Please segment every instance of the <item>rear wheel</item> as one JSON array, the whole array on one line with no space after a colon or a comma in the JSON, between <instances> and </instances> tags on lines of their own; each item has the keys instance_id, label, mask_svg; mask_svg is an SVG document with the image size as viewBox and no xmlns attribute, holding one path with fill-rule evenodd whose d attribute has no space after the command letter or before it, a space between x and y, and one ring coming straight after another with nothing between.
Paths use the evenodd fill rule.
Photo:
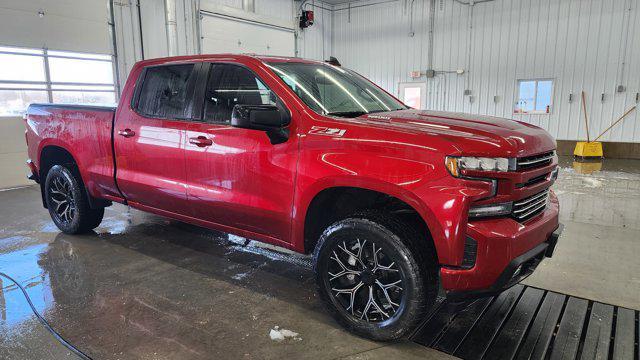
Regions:
<instances>
[{"instance_id":1,"label":"rear wheel","mask_svg":"<svg viewBox=\"0 0 640 360\"><path fill-rule=\"evenodd\" d=\"M65 233L72 234L76 234L86 232L91 230L98 226L102 220L104 213L104 208L92 209L89 204L84 186L77 171L73 171L68 168L61 165L55 165L48 171L45 183L45 197L48 209L52 219L58 228Z\"/></svg>"},{"instance_id":2,"label":"rear wheel","mask_svg":"<svg viewBox=\"0 0 640 360\"><path fill-rule=\"evenodd\" d=\"M426 236L422 236L411 226L397 219L391 215L372 211L353 216L335 223L324 231L314 251L314 267L319 294L336 320L348 330L371 339L385 341L397 339L407 334L415 328L435 303L438 289L436 254L427 242Z\"/></svg>"}]
</instances>

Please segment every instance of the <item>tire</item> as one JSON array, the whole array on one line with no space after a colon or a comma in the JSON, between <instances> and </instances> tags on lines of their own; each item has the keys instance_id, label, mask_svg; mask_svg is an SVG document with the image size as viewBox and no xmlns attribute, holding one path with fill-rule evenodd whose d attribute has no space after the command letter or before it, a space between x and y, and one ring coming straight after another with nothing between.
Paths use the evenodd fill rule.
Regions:
<instances>
[{"instance_id":1,"label":"tire","mask_svg":"<svg viewBox=\"0 0 640 360\"><path fill-rule=\"evenodd\" d=\"M429 240L413 227L391 215L375 211L367 211L336 222L325 229L314 250L314 269L318 294L333 317L346 329L361 336L378 341L392 341L406 336L418 326L436 302L438 290L438 265L435 251Z\"/></svg>"},{"instance_id":2,"label":"tire","mask_svg":"<svg viewBox=\"0 0 640 360\"><path fill-rule=\"evenodd\" d=\"M77 170L73 170L61 165L56 165L51 168L47 174L44 186L45 190L45 200L51 217L56 226L63 232L69 234L78 234L87 232L95 228L101 223L104 213L104 208L94 209L90 208L85 188Z\"/></svg>"}]
</instances>

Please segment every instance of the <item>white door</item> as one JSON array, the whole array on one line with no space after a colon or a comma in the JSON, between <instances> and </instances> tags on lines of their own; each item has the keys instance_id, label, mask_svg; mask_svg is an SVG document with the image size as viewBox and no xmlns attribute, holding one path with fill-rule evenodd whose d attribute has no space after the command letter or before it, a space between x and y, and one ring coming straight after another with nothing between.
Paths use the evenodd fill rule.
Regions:
<instances>
[{"instance_id":1,"label":"white door","mask_svg":"<svg viewBox=\"0 0 640 360\"><path fill-rule=\"evenodd\" d=\"M419 109L426 109L426 91L427 93L426 83L399 83L399 99L406 105L412 108Z\"/></svg>"},{"instance_id":2,"label":"white door","mask_svg":"<svg viewBox=\"0 0 640 360\"><path fill-rule=\"evenodd\" d=\"M295 51L293 30L281 27L215 14L203 13L201 22L202 54L229 53L252 53L264 55L294 56Z\"/></svg>"}]
</instances>

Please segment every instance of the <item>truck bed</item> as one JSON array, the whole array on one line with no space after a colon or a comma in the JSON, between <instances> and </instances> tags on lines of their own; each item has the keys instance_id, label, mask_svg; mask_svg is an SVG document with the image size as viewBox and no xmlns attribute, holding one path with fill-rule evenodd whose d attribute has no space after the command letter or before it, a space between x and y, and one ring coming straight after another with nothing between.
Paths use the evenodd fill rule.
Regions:
<instances>
[{"instance_id":1,"label":"truck bed","mask_svg":"<svg viewBox=\"0 0 640 360\"><path fill-rule=\"evenodd\" d=\"M28 109L25 117L26 125L26 137L29 158L39 173L42 166L40 159L40 155L45 148L51 151L58 151L62 149L72 155L77 164L89 194L98 198L119 198L114 176L115 169L112 144L113 134L113 123L117 107L86 105L40 104L31 104Z\"/></svg>"}]
</instances>

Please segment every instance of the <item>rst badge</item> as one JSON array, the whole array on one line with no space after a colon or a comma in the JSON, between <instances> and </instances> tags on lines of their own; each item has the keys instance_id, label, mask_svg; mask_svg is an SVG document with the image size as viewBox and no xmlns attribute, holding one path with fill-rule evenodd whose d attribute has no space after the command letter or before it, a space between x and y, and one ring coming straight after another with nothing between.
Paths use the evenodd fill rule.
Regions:
<instances>
[{"instance_id":1,"label":"rst badge","mask_svg":"<svg viewBox=\"0 0 640 360\"><path fill-rule=\"evenodd\" d=\"M332 128L323 127L319 126L313 126L308 133L309 134L321 135L326 136L341 137L346 133L346 129Z\"/></svg>"}]
</instances>

